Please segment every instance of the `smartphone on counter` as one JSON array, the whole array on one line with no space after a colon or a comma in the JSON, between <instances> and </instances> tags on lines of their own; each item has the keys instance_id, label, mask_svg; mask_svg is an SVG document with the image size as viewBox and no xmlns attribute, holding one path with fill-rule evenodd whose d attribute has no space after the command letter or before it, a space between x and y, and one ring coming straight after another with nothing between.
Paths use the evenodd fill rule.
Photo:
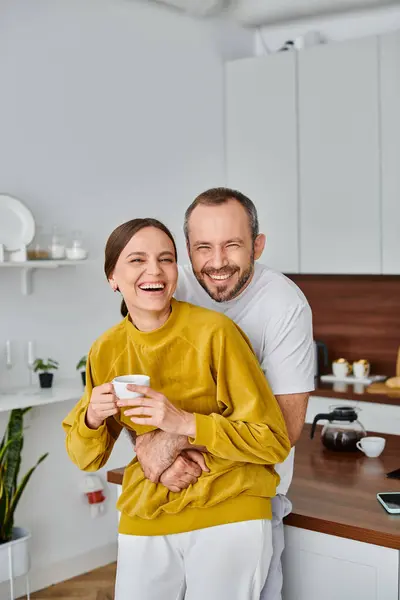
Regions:
<instances>
[{"instance_id":1,"label":"smartphone on counter","mask_svg":"<svg viewBox=\"0 0 400 600\"><path fill-rule=\"evenodd\" d=\"M400 514L400 492L387 492L383 493L377 493L377 499L382 505L387 512L391 514Z\"/></svg>"},{"instance_id":2,"label":"smartphone on counter","mask_svg":"<svg viewBox=\"0 0 400 600\"><path fill-rule=\"evenodd\" d=\"M399 479L400 481L400 468L386 474L386 477L393 479Z\"/></svg>"}]
</instances>

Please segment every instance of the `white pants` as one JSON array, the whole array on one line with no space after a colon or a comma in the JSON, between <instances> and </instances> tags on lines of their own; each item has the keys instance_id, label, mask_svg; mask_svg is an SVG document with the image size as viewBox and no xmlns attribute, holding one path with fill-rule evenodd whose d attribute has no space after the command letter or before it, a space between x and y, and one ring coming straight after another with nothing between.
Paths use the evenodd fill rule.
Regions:
<instances>
[{"instance_id":1,"label":"white pants","mask_svg":"<svg viewBox=\"0 0 400 600\"><path fill-rule=\"evenodd\" d=\"M185 533L162 536L148 536L119 535L117 573L115 593L115 600L259 600L261 591L265 582L272 554L272 529L270 520L256 520L211 527Z\"/></svg>"},{"instance_id":2,"label":"white pants","mask_svg":"<svg viewBox=\"0 0 400 600\"><path fill-rule=\"evenodd\" d=\"M272 525L272 535L273 553L270 564L266 582L261 594L261 600L282 600L282 595L283 577L281 560L285 544L284 539L284 530L283 519L292 511L292 504L285 495L278 495L272 499L272 510L273 514Z\"/></svg>"}]
</instances>

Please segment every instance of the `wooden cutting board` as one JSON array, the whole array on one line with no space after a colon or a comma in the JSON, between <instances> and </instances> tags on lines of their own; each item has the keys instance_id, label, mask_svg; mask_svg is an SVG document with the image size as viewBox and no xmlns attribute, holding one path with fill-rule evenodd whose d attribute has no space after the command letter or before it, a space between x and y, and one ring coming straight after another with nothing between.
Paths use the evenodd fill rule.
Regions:
<instances>
[{"instance_id":1,"label":"wooden cutting board","mask_svg":"<svg viewBox=\"0 0 400 600\"><path fill-rule=\"evenodd\" d=\"M400 346L398 350L397 360L396 373L396 377L400 377Z\"/></svg>"},{"instance_id":2,"label":"wooden cutting board","mask_svg":"<svg viewBox=\"0 0 400 600\"><path fill-rule=\"evenodd\" d=\"M378 394L385 395L396 398L400 398L400 388L391 388L384 383L374 383L367 387L366 391L371 394Z\"/></svg>"},{"instance_id":3,"label":"wooden cutting board","mask_svg":"<svg viewBox=\"0 0 400 600\"><path fill-rule=\"evenodd\" d=\"M374 383L367 387L367 392L373 394L383 394L387 395L391 397L400 398L400 387L393 388L388 386L384 383ZM396 377L400 377L400 346L399 348L397 357L396 372Z\"/></svg>"}]
</instances>

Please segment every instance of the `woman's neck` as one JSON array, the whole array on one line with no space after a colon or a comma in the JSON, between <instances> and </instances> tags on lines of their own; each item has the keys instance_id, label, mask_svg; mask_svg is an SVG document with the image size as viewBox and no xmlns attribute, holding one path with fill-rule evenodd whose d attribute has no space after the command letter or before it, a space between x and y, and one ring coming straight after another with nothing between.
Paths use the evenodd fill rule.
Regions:
<instances>
[{"instance_id":1,"label":"woman's neck","mask_svg":"<svg viewBox=\"0 0 400 600\"><path fill-rule=\"evenodd\" d=\"M164 325L168 319L171 312L171 306L167 306L164 310L159 312L155 311L147 311L135 308L128 311L133 324L140 331L145 332L149 332L158 329Z\"/></svg>"}]
</instances>

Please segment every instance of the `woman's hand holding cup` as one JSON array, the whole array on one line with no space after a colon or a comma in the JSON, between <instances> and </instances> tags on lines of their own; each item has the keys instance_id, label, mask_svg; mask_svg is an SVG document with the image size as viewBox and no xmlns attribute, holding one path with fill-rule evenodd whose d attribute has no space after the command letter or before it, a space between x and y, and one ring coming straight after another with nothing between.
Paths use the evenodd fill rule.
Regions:
<instances>
[{"instance_id":1,"label":"woman's hand holding cup","mask_svg":"<svg viewBox=\"0 0 400 600\"><path fill-rule=\"evenodd\" d=\"M117 414L119 410L116 405L117 399L114 392L114 388L112 383L106 383L94 388L93 389L91 397L86 414L86 424L91 429L98 429L107 418Z\"/></svg>"},{"instance_id":2,"label":"woman's hand holding cup","mask_svg":"<svg viewBox=\"0 0 400 600\"><path fill-rule=\"evenodd\" d=\"M129 384L126 389L141 395L139 397L128 399L117 399L117 405L119 408L132 406L134 408L124 411L124 416L129 418L133 423L141 425L150 425L169 433L191 437L195 437L196 433L196 429L195 416L176 407L162 394L153 390L148 386Z\"/></svg>"}]
</instances>

